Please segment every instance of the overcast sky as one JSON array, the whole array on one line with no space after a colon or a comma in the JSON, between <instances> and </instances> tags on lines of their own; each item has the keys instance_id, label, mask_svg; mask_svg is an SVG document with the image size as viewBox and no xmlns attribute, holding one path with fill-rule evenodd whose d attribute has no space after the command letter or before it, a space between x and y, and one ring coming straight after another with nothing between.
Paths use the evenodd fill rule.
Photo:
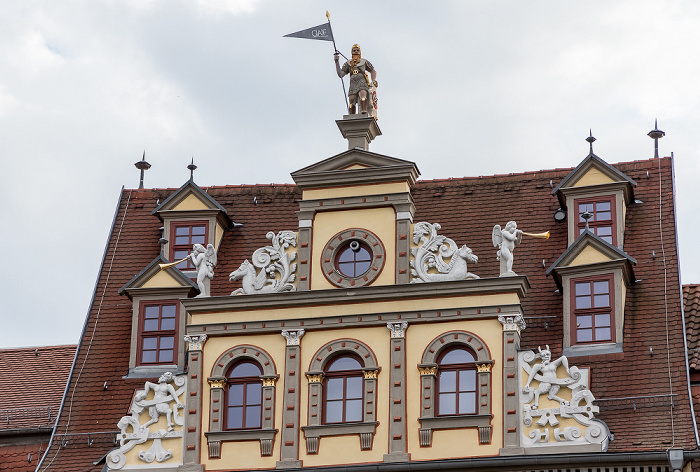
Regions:
<instances>
[{"instance_id":1,"label":"overcast sky","mask_svg":"<svg viewBox=\"0 0 700 472\"><path fill-rule=\"evenodd\" d=\"M610 163L653 158L653 141L645 135L654 127L654 118L668 135L660 141L660 154L675 156L677 218L683 283L700 283L700 260L694 235L700 233L697 205L700 164L700 2L651 0L566 2L558 1L291 1L217 0L47 1L13 0L0 3L0 238L5 269L0 274L0 347L78 343L121 187L137 188L139 174L133 165L144 151L152 167L146 174L146 187L178 187L188 179L187 163L194 157L199 186L292 182L289 173L347 149L334 121L343 115L345 104L340 81L334 72L332 43L281 37L285 34L324 23L329 9L337 45L345 55L356 42L378 71L381 135L370 150L416 162L424 179L485 175L575 166L589 153L585 139L592 128L596 154Z\"/></svg>"}]
</instances>

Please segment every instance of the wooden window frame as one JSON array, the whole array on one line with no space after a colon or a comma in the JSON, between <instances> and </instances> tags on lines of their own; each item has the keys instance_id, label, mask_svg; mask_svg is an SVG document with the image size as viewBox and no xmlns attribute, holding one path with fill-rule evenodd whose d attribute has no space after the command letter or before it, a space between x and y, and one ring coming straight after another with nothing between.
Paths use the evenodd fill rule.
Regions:
<instances>
[{"instance_id":1,"label":"wooden window frame","mask_svg":"<svg viewBox=\"0 0 700 472\"><path fill-rule=\"evenodd\" d=\"M139 330L137 340L136 366L145 366L168 365L178 364L179 332L179 320L180 316L179 309L180 302L177 300L168 299L170 300L142 301L139 306ZM155 362L143 362L143 342L145 337L154 337L158 339L158 346L160 346L160 338L169 336L173 336L172 360L169 362L161 362L157 360L158 353ZM162 318L162 306L175 306L175 328L172 330L157 330L145 331L144 327L145 321L145 315L146 307L158 306L160 308L158 320L159 320L159 325ZM156 349L157 354L160 349Z\"/></svg>"},{"instance_id":2,"label":"wooden window frame","mask_svg":"<svg viewBox=\"0 0 700 472\"><path fill-rule=\"evenodd\" d=\"M263 394L262 367L256 362L250 359L244 359L239 360L230 366L226 374L226 391L224 397L224 430L229 431L258 430L262 428L263 418L264 399ZM228 421L229 417L230 401L230 388L234 385L243 385L243 404L239 406L243 407L242 420L243 426L239 428L231 428ZM256 384L260 386L260 401L259 405L254 405L260 407L259 421L257 426L246 426L247 394L247 386ZM231 377L232 371L238 366L245 363L256 366L260 372L257 376L235 377Z\"/></svg>"},{"instance_id":3,"label":"wooden window frame","mask_svg":"<svg viewBox=\"0 0 700 472\"><path fill-rule=\"evenodd\" d=\"M449 348L442 351L437 361L438 373L435 384L437 389L435 401L435 406L436 416L473 415L477 414L479 397L478 393L479 389L476 362L477 356L471 349L466 346L460 345L454 345ZM463 392L459 388L459 373L466 371L473 371L475 376L473 411L468 413L459 413L459 394ZM442 393L441 378L441 374L445 372L456 372L455 383L455 413L440 413L440 398ZM443 363L443 359L447 354L457 350L462 350L468 352L474 360L474 362L467 363L447 364Z\"/></svg>"},{"instance_id":4,"label":"wooden window frame","mask_svg":"<svg viewBox=\"0 0 700 472\"><path fill-rule=\"evenodd\" d=\"M204 242L200 244L206 247L209 240L209 221L205 220L199 220L195 221L177 221L171 222L170 231L170 239L171 241L169 255L169 259L173 262L176 260L175 251L187 251L188 255L192 250L193 246L192 239L192 228L202 226L204 227ZM190 228L188 244L176 244L176 233L177 229L182 227L188 227ZM187 271L196 270L190 260L185 261L186 267L176 267L181 270Z\"/></svg>"},{"instance_id":5,"label":"wooden window frame","mask_svg":"<svg viewBox=\"0 0 700 472\"><path fill-rule=\"evenodd\" d=\"M364 377L362 369L365 363L357 356L352 354L342 353L328 360L326 368L341 358L349 358L355 360L360 364L360 368L353 370L329 371L324 368L324 380L322 392L322 424L327 425L336 425L358 423L362 422L362 419L365 400L364 395ZM327 395L327 387L329 379L343 379L342 417L342 421L336 422L329 422L327 419L327 413L328 409L327 404L328 400ZM358 378L362 380L362 388L363 394L360 398L361 402L360 411L360 415L361 419L353 421L346 421L347 401L347 378Z\"/></svg>"},{"instance_id":6,"label":"wooden window frame","mask_svg":"<svg viewBox=\"0 0 700 472\"><path fill-rule=\"evenodd\" d=\"M570 283L570 332L571 346L577 346L616 343L616 330L615 310L616 298L614 277L613 273L571 278ZM576 309L576 283L589 283L600 282L605 280L608 284L609 290L608 295L609 303L608 307L594 307L583 309ZM609 311L611 339L605 340L599 340L595 339L595 315L602 311ZM593 338L591 341L579 341L577 334L577 315L592 315L592 321L591 326ZM594 294L591 288L591 298Z\"/></svg>"},{"instance_id":7,"label":"wooden window frame","mask_svg":"<svg viewBox=\"0 0 700 472\"><path fill-rule=\"evenodd\" d=\"M601 196L578 198L574 199L574 205L576 222L575 226L576 230L576 238L580 235L582 229L586 227L586 221L579 221L581 213L579 213L579 204L594 204L593 218L588 221L589 228L593 233L597 235L597 228L610 226L611 230L611 245L617 246L617 228L618 224L616 210L616 199L615 195L601 195ZM595 204L599 203L609 203L610 207L611 219L599 221L595 219L596 217ZM606 236L598 236L602 239Z\"/></svg>"}]
</instances>

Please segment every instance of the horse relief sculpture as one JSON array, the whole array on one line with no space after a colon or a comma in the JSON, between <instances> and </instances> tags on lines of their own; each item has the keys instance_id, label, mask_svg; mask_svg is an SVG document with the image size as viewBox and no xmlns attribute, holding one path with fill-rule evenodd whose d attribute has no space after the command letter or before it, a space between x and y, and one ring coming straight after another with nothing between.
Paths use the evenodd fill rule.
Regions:
<instances>
[{"instance_id":1,"label":"horse relief sculpture","mask_svg":"<svg viewBox=\"0 0 700 472\"><path fill-rule=\"evenodd\" d=\"M593 418L599 411L599 407L593 404L595 398L588 388L587 381L576 366L570 367L564 355L553 361L548 345L544 351L538 347L538 352L524 351L519 354L519 360L521 380L525 379L520 396L522 420L525 427L533 427L533 419L540 418L535 421L535 428L531 428L528 434L524 429L520 440L524 447L592 445L600 445L602 451L607 450L609 431L606 424L600 420ZM561 365L566 375L560 377L556 371ZM570 401L564 398L566 389L570 392ZM541 405L545 396L548 400L546 405Z\"/></svg>"},{"instance_id":2,"label":"horse relief sculpture","mask_svg":"<svg viewBox=\"0 0 700 472\"><path fill-rule=\"evenodd\" d=\"M273 231L266 234L267 239L271 240L272 244L258 249L252 254L252 263L246 260L242 263L240 267L230 274L230 281L242 280L242 288L233 291L231 295L269 293L289 291L295 291L296 287L293 283L295 279L296 263L293 263L297 255L296 251L289 253L285 251L289 246L296 247L296 234L292 231L281 231L275 235Z\"/></svg>"},{"instance_id":3,"label":"horse relief sculpture","mask_svg":"<svg viewBox=\"0 0 700 472\"><path fill-rule=\"evenodd\" d=\"M130 411L131 415L122 417L117 425L121 431L117 436L120 443L120 448L109 453L106 460L110 470L117 470L122 468L126 465L127 459L125 454L136 446L150 440L154 442L148 450L143 450L138 453L138 459L149 464L155 461L161 463L173 457L172 451L163 447L161 440L171 438L183 438L183 429L175 426L184 426L184 418L178 411L185 408L180 399L185 390L186 376L174 376L168 371L159 378L158 383L145 382L145 388L136 392ZM166 417L166 428L162 428L157 431L151 432L149 427L159 422L161 415ZM150 417L150 421L140 424L140 415L147 409ZM151 400L146 399L151 391L155 394ZM132 432L127 432L130 427Z\"/></svg>"},{"instance_id":4,"label":"horse relief sculpture","mask_svg":"<svg viewBox=\"0 0 700 472\"><path fill-rule=\"evenodd\" d=\"M412 256L411 265L412 283L450 281L480 278L467 270L467 262L477 263L478 259L466 245L458 248L452 239L436 234L441 227L438 223L432 224L425 222L421 222L414 225L413 240L414 244L419 246L411 249ZM437 273L429 272L432 268L437 269Z\"/></svg>"}]
</instances>

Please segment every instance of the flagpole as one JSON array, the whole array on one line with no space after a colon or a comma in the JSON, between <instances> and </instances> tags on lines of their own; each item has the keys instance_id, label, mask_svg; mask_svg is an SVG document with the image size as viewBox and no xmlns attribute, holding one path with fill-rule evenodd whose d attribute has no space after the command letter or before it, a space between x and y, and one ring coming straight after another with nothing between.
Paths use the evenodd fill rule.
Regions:
<instances>
[{"instance_id":1,"label":"flagpole","mask_svg":"<svg viewBox=\"0 0 700 472\"><path fill-rule=\"evenodd\" d=\"M329 29L333 40L333 44L335 52L341 55L347 60L347 59L343 54L339 52L336 46L334 37L332 33L332 29L330 19L330 15L328 11L326 11L326 16L328 20ZM343 90L343 94L345 99L346 105L346 109L349 110L349 105L345 88L345 85L342 77L340 77L341 82Z\"/></svg>"}]
</instances>

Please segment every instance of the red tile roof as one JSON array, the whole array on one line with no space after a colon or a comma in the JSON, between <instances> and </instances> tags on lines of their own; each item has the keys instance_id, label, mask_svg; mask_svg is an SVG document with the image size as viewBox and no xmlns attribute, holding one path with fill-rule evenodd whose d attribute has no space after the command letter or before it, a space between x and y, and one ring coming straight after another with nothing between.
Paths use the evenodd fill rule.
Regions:
<instances>
[{"instance_id":1,"label":"red tile roof","mask_svg":"<svg viewBox=\"0 0 700 472\"><path fill-rule=\"evenodd\" d=\"M40 458L47 446L47 442L43 443L6 446L0 448L0 471L15 472L33 472L36 468Z\"/></svg>"},{"instance_id":2,"label":"red tile roof","mask_svg":"<svg viewBox=\"0 0 700 472\"><path fill-rule=\"evenodd\" d=\"M624 353L571 360L572 365L591 368L591 389L597 398L675 394L675 408L659 406L620 410L603 410L599 416L615 435L609 451L660 451L668 447L674 437L677 448L696 449L686 381L680 286L673 195L672 160L666 158L617 164L617 168L638 183L634 196L643 202L628 207L624 250L638 261L634 271L638 281L628 291L625 308ZM134 389L143 387L143 379L122 379L128 370L132 304L116 292L159 254L160 221L150 214L157 202L165 200L175 189L143 189L123 191L81 348L69 396L58 430L76 441L63 450L57 447L57 438L41 470L63 471L86 470L114 446L108 438L89 447L75 433L116 430L116 423L127 411ZM520 228L528 232L552 231L550 240L525 238L515 252L514 271L528 276L532 289L522 302L526 316L536 318L522 334L522 347L528 349L549 343L554 355L562 353L562 297L551 278L544 276L547 267L567 248L566 223L557 224L551 215L560 207L556 198L549 193L572 169L558 169L500 176L421 181L413 188L416 210L415 221L439 222L442 226L440 233L471 247L481 260L469 269L482 277L497 277L499 270L491 240L492 226L516 219ZM227 295L240 285L225 277L258 248L267 244L266 232L297 228L299 190L293 185L214 186L204 189L225 208L233 221L244 223L242 227L226 232L218 254L217 275L211 283L211 295ZM106 380L110 388L101 388Z\"/></svg>"},{"instance_id":3,"label":"red tile roof","mask_svg":"<svg viewBox=\"0 0 700 472\"><path fill-rule=\"evenodd\" d=\"M690 369L700 372L700 284L695 284L691 285L683 285L683 302L685 314L687 344L688 348L688 357Z\"/></svg>"}]
</instances>

